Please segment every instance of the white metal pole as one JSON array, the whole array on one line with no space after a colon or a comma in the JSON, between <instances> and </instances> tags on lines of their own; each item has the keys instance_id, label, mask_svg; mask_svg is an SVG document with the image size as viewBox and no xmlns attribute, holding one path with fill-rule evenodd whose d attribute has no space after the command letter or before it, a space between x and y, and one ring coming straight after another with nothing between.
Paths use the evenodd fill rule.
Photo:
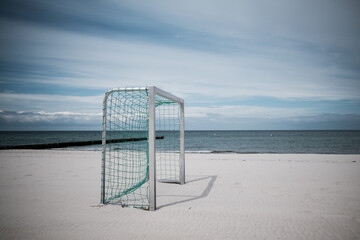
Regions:
<instances>
[{"instance_id":1,"label":"white metal pole","mask_svg":"<svg viewBox=\"0 0 360 240\"><path fill-rule=\"evenodd\" d=\"M149 101L148 105L149 107L148 112L149 110L149 139L148 137L149 145L149 150L148 148L149 154L149 188L150 194L149 192L150 199L149 197L150 205L150 211L155 211L156 209L156 152L155 131L155 90L153 86L148 87L148 93Z\"/></svg>"},{"instance_id":2,"label":"white metal pole","mask_svg":"<svg viewBox=\"0 0 360 240\"><path fill-rule=\"evenodd\" d=\"M184 115L184 103L183 99L180 103L180 168L181 180L180 184L185 184L185 143L184 138L185 140L185 135L184 128L185 130Z\"/></svg>"},{"instance_id":3,"label":"white metal pole","mask_svg":"<svg viewBox=\"0 0 360 240\"><path fill-rule=\"evenodd\" d=\"M102 148L103 146L102 153L102 166L101 185L101 203L104 204L105 204L105 169L106 151L106 130L107 112L107 103L108 97L110 94L110 92L107 92L105 95L103 103L103 121L102 128L103 126L102 139Z\"/></svg>"}]
</instances>

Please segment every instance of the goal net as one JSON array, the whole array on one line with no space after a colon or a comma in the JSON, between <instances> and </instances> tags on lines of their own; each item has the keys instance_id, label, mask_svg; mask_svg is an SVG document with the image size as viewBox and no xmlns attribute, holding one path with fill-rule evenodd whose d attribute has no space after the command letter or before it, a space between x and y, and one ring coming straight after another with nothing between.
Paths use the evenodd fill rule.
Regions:
<instances>
[{"instance_id":1,"label":"goal net","mask_svg":"<svg viewBox=\"0 0 360 240\"><path fill-rule=\"evenodd\" d=\"M156 210L156 181L173 182L183 184L185 180L184 151L184 101L155 87L145 87L143 88L120 88L111 90L105 94L103 106L103 138L101 203L106 204L119 204L124 206Z\"/></svg>"}]
</instances>

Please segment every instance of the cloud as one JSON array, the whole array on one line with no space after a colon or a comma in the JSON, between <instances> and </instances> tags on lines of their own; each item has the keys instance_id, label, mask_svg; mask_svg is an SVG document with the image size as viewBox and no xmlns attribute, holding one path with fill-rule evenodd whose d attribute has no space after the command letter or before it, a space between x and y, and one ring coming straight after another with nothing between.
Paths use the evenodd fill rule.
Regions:
<instances>
[{"instance_id":1,"label":"cloud","mask_svg":"<svg viewBox=\"0 0 360 240\"><path fill-rule=\"evenodd\" d=\"M358 90L360 86L356 72L324 64L321 55L301 49L283 48L272 49L263 45L254 46L250 45L242 46L248 50L243 52L236 48L233 53L225 53L210 51L203 51L157 43L121 40L94 36L88 36L76 33L44 28L33 25L16 23L14 27L22 28L21 35L14 38L30 39L23 48L12 50L22 57L13 59L17 64L16 74L12 73L4 74L4 79L9 81L32 82L43 84L52 84L70 87L106 90L120 86L137 86L156 85L171 92L185 96L198 95L204 97L242 97L265 96L279 98L310 98L333 99L359 99ZM256 48L264 52L261 53L251 51ZM7 58L2 60L6 65Z\"/></svg>"},{"instance_id":2,"label":"cloud","mask_svg":"<svg viewBox=\"0 0 360 240\"><path fill-rule=\"evenodd\" d=\"M348 43L353 43L349 47L359 46L355 39L359 34L359 29L357 25L360 19L358 12L360 5L357 1L346 0L341 2L333 0L307 1L288 1L284 0L268 1L253 1L249 0L241 1L234 0L216 1L195 0L190 2L172 1L151 0L145 1L140 5L136 2L126 2L120 4L132 9L136 9L144 14L150 14L156 17L162 21L167 21L175 25L195 31L207 32L228 37L230 36L254 40L253 36L262 36L266 39L276 38L280 38L302 42L305 41L323 45L328 43L332 45L336 43L343 47L344 39Z\"/></svg>"},{"instance_id":3,"label":"cloud","mask_svg":"<svg viewBox=\"0 0 360 240\"><path fill-rule=\"evenodd\" d=\"M102 114L90 114L70 112L46 112L42 111L38 112L7 111L6 111L0 111L0 131L19 130L85 130L100 130L101 126Z\"/></svg>"},{"instance_id":4,"label":"cloud","mask_svg":"<svg viewBox=\"0 0 360 240\"><path fill-rule=\"evenodd\" d=\"M98 113L102 111L102 103L103 95L99 96L68 96L60 95L38 94L28 94L6 93L0 93L0 109L7 111L23 111L28 109L32 109L34 111L47 111L51 112L55 109L58 111L67 112L72 111L80 113Z\"/></svg>"},{"instance_id":5,"label":"cloud","mask_svg":"<svg viewBox=\"0 0 360 240\"><path fill-rule=\"evenodd\" d=\"M265 113L262 117L257 114L240 114L208 113L204 115L186 114L186 130L206 130L210 129L217 130L252 130L256 129L269 130L275 129L280 130L289 130L287 129L301 130L305 129L310 130L360 130L360 114L317 114L307 115L295 114L290 118L285 118L280 115L274 115L270 117ZM89 114L73 112L44 112L0 111L0 131L23 130L101 130L102 114L98 113Z\"/></svg>"},{"instance_id":6,"label":"cloud","mask_svg":"<svg viewBox=\"0 0 360 240\"><path fill-rule=\"evenodd\" d=\"M225 38L232 36L244 38L253 36L260 33L269 38L276 36L298 39L302 41L311 39L319 41L323 44L327 41L333 41L339 38L341 43L346 39L356 44L354 37L358 37L359 31L357 24L360 18L358 12L360 5L357 1L345 0L340 2L335 0L305 1L294 1L278 0L270 2L266 1L259 1L255 2L250 0L241 1L233 0L216 1L194 0L190 2L171 0L165 2L160 0L134 1L116 1L110 0L96 1L79 0L75 2L70 0L58 1L32 0L24 1L18 0L2 1L0 14L5 17L44 25L49 27L84 33L89 33L99 31L105 32L107 31L137 35L141 34L142 38L148 33L164 37L168 37L177 32L178 37L186 37L186 32L195 32L225 36Z\"/></svg>"},{"instance_id":7,"label":"cloud","mask_svg":"<svg viewBox=\"0 0 360 240\"><path fill-rule=\"evenodd\" d=\"M303 116L311 116L315 114L312 109L304 108L285 108L269 107L247 106L236 105L230 106L232 105L227 106L221 105L222 106L202 107L186 107L186 116L191 118L192 117L197 117L220 118L259 118L270 119L289 118Z\"/></svg>"},{"instance_id":8,"label":"cloud","mask_svg":"<svg viewBox=\"0 0 360 240\"><path fill-rule=\"evenodd\" d=\"M0 109L6 111L43 112L75 112L95 114L101 110L103 93L114 87L155 85L185 99L190 120L198 118L202 121L207 117L221 126L228 120L232 119L230 126L238 127L237 120L246 118L254 124L257 118L261 127L266 117L269 122L290 121L294 118L306 121L312 116L330 113L339 113L345 105L338 104L332 109L321 110L303 105L304 101L318 102L323 101L333 102L352 101L360 103L360 54L359 3L352 1L292 1L278 0L270 2L238 1L234 0L216 1L195 0L190 2L149 0L145 1L70 1L14 0L0 2L0 42L2 49L0 56ZM271 107L264 107L265 103L246 104L254 98L259 100L274 99L298 103L289 108L283 108L275 104ZM359 113L352 108L345 113ZM228 100L237 104L224 104Z\"/></svg>"}]
</instances>

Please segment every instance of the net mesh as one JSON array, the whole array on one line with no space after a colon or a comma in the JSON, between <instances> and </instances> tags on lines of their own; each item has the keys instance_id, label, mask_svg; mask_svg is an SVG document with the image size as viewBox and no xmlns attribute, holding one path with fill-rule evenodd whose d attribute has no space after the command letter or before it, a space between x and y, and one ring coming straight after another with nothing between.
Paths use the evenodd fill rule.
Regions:
<instances>
[{"instance_id":1,"label":"net mesh","mask_svg":"<svg viewBox=\"0 0 360 240\"><path fill-rule=\"evenodd\" d=\"M148 122L149 113L148 104L148 92L146 88L141 89L112 91L108 94L106 105L106 138L107 142L104 147L103 171L104 191L104 203L119 204L126 206L148 209L149 205L149 183L148 179L149 165ZM169 182L180 182L180 115L179 104L163 97L155 96L156 115L156 137L161 139L156 139L156 170L157 180Z\"/></svg>"},{"instance_id":2,"label":"net mesh","mask_svg":"<svg viewBox=\"0 0 360 240\"><path fill-rule=\"evenodd\" d=\"M158 139L156 142L156 162L157 180L164 182L180 182L180 113L179 104L175 102L169 100L160 96L156 96L155 100L156 102L156 107L155 111L156 119L156 134L159 136L164 136L164 139Z\"/></svg>"}]
</instances>

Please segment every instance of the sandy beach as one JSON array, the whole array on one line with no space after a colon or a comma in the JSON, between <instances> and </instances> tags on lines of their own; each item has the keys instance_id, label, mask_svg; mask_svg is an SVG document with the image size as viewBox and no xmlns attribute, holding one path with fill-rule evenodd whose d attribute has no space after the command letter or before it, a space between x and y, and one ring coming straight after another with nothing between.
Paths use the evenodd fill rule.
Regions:
<instances>
[{"instance_id":1,"label":"sandy beach","mask_svg":"<svg viewBox=\"0 0 360 240\"><path fill-rule=\"evenodd\" d=\"M0 151L0 239L185 239L360 239L360 155L273 154L186 154L186 185L157 183L157 211L153 212L137 209L100 205L100 181L101 153L92 151L15 150L17 151Z\"/></svg>"}]
</instances>

